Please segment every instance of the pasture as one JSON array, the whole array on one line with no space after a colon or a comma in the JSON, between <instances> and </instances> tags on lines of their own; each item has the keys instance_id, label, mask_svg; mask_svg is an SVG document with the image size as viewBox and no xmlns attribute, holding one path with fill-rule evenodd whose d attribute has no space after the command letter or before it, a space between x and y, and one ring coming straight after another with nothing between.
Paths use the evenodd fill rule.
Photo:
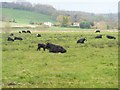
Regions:
<instances>
[{"instance_id":1,"label":"pasture","mask_svg":"<svg viewBox=\"0 0 120 90\"><path fill-rule=\"evenodd\" d=\"M36 33L29 34L27 33L14 33L14 36L18 36L23 38L23 40L21 41L17 41L11 42L7 41L8 33L7 34L3 33L2 38L2 63L3 61L2 68L2 76L3 88L13 88L11 87L20 88L33 88L31 87L38 88L118 88L118 45L119 45L117 32L104 32L99 34L102 34L103 36L102 40L93 38L100 33L89 32L38 32L40 33L42 37L36 37L35 35ZM44 52L42 48L41 51L37 51L37 44L40 43L46 43L48 42L60 45L64 47L67 51L66 53L49 53L48 49ZM85 41L85 44L77 44L76 41L82 37L86 37L88 41ZM112 40L108 39L107 40L106 35L112 35L116 37L118 39Z\"/></svg>"}]
</instances>

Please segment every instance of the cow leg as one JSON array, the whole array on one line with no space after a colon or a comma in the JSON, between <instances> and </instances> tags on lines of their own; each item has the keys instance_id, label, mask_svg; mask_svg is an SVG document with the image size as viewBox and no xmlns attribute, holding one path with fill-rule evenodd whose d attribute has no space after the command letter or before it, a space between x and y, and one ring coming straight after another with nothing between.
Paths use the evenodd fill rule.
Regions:
<instances>
[{"instance_id":1,"label":"cow leg","mask_svg":"<svg viewBox=\"0 0 120 90\"><path fill-rule=\"evenodd\" d=\"M40 52L40 46L39 48L38 46L37 51L39 50Z\"/></svg>"},{"instance_id":2,"label":"cow leg","mask_svg":"<svg viewBox=\"0 0 120 90\"><path fill-rule=\"evenodd\" d=\"M40 48L37 48L37 52L39 49Z\"/></svg>"},{"instance_id":3,"label":"cow leg","mask_svg":"<svg viewBox=\"0 0 120 90\"><path fill-rule=\"evenodd\" d=\"M45 51L45 48L42 49Z\"/></svg>"}]
</instances>

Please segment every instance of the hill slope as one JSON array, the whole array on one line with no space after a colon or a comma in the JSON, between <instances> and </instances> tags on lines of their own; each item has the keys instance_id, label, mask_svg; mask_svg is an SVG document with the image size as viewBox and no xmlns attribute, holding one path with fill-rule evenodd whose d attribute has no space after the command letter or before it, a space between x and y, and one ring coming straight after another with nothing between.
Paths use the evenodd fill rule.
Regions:
<instances>
[{"instance_id":1,"label":"hill slope","mask_svg":"<svg viewBox=\"0 0 120 90\"><path fill-rule=\"evenodd\" d=\"M2 9L2 15L10 19L10 20L15 19L16 22L19 23L23 23L28 24L30 22L49 22L47 21L51 22L55 22L55 21L51 16L38 13L30 11L20 10L19 10L8 8L0 8L1 9Z\"/></svg>"}]
</instances>

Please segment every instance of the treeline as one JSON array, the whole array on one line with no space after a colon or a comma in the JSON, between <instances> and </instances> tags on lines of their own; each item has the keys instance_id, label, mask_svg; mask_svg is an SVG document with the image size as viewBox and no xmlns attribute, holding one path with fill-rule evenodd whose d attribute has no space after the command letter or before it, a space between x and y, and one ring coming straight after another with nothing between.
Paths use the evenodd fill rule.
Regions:
<instances>
[{"instance_id":1,"label":"treeline","mask_svg":"<svg viewBox=\"0 0 120 90\"><path fill-rule=\"evenodd\" d=\"M56 10L53 6L40 4L32 4L29 2L8 2L10 3L6 2L1 2L0 4L1 4L3 8L10 8L22 10L25 10L39 13L51 16L53 19L57 21L60 16L63 16L65 20L65 17L69 17L68 23L69 21L69 23L72 22L70 23L77 22L81 22L85 21L92 22L96 22L94 23L100 22L100 23L108 25L112 28L117 28L117 14L111 14L113 13L107 14L99 14L89 13L78 11L66 11Z\"/></svg>"},{"instance_id":2,"label":"treeline","mask_svg":"<svg viewBox=\"0 0 120 90\"><path fill-rule=\"evenodd\" d=\"M38 4L34 4L34 5L29 2L0 2L0 4L1 4L3 8L9 8L21 10L33 11L36 12L48 15L53 15L51 16L55 15L55 14L57 11L55 8L49 5Z\"/></svg>"}]
</instances>

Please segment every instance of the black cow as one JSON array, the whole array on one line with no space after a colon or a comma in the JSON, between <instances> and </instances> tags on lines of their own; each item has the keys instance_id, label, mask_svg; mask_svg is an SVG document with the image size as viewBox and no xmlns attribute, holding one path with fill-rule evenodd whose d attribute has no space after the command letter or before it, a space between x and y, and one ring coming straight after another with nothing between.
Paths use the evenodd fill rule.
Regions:
<instances>
[{"instance_id":1,"label":"black cow","mask_svg":"<svg viewBox=\"0 0 120 90\"><path fill-rule=\"evenodd\" d=\"M10 36L13 36L15 34L11 33Z\"/></svg>"},{"instance_id":2,"label":"black cow","mask_svg":"<svg viewBox=\"0 0 120 90\"><path fill-rule=\"evenodd\" d=\"M22 33L28 33L26 31L22 31Z\"/></svg>"},{"instance_id":3,"label":"black cow","mask_svg":"<svg viewBox=\"0 0 120 90\"><path fill-rule=\"evenodd\" d=\"M94 38L102 38L102 35L99 35Z\"/></svg>"},{"instance_id":4,"label":"black cow","mask_svg":"<svg viewBox=\"0 0 120 90\"><path fill-rule=\"evenodd\" d=\"M99 32L100 34L100 30L99 29L95 31L95 33Z\"/></svg>"},{"instance_id":5,"label":"black cow","mask_svg":"<svg viewBox=\"0 0 120 90\"><path fill-rule=\"evenodd\" d=\"M8 37L7 41L13 41L15 40L10 37Z\"/></svg>"},{"instance_id":6,"label":"black cow","mask_svg":"<svg viewBox=\"0 0 120 90\"><path fill-rule=\"evenodd\" d=\"M109 39L116 39L116 37L108 35L106 37Z\"/></svg>"},{"instance_id":7,"label":"black cow","mask_svg":"<svg viewBox=\"0 0 120 90\"><path fill-rule=\"evenodd\" d=\"M21 33L21 31L18 32Z\"/></svg>"},{"instance_id":8,"label":"black cow","mask_svg":"<svg viewBox=\"0 0 120 90\"><path fill-rule=\"evenodd\" d=\"M50 47L49 52L57 53L61 52L59 53L65 53L67 51L61 46L56 46L51 48Z\"/></svg>"},{"instance_id":9,"label":"black cow","mask_svg":"<svg viewBox=\"0 0 120 90\"><path fill-rule=\"evenodd\" d=\"M45 52L46 45L44 44L38 43L38 45L37 52L39 49L39 52L42 47Z\"/></svg>"},{"instance_id":10,"label":"black cow","mask_svg":"<svg viewBox=\"0 0 120 90\"><path fill-rule=\"evenodd\" d=\"M50 52L57 53L61 52L59 53L66 53L67 51L61 46L49 43L46 44L46 49L50 50L48 51Z\"/></svg>"},{"instance_id":11,"label":"black cow","mask_svg":"<svg viewBox=\"0 0 120 90\"><path fill-rule=\"evenodd\" d=\"M20 37L14 37L14 40L24 40Z\"/></svg>"},{"instance_id":12,"label":"black cow","mask_svg":"<svg viewBox=\"0 0 120 90\"><path fill-rule=\"evenodd\" d=\"M29 30L27 30L27 33L31 33L31 31Z\"/></svg>"},{"instance_id":13,"label":"black cow","mask_svg":"<svg viewBox=\"0 0 120 90\"><path fill-rule=\"evenodd\" d=\"M41 35L40 34L36 34L37 37L41 37Z\"/></svg>"},{"instance_id":14,"label":"black cow","mask_svg":"<svg viewBox=\"0 0 120 90\"><path fill-rule=\"evenodd\" d=\"M47 43L46 45L46 49L49 49L56 46L55 44Z\"/></svg>"},{"instance_id":15,"label":"black cow","mask_svg":"<svg viewBox=\"0 0 120 90\"><path fill-rule=\"evenodd\" d=\"M86 38L82 38L78 40L77 43L82 43L83 44L86 39L87 42L87 39Z\"/></svg>"}]
</instances>

